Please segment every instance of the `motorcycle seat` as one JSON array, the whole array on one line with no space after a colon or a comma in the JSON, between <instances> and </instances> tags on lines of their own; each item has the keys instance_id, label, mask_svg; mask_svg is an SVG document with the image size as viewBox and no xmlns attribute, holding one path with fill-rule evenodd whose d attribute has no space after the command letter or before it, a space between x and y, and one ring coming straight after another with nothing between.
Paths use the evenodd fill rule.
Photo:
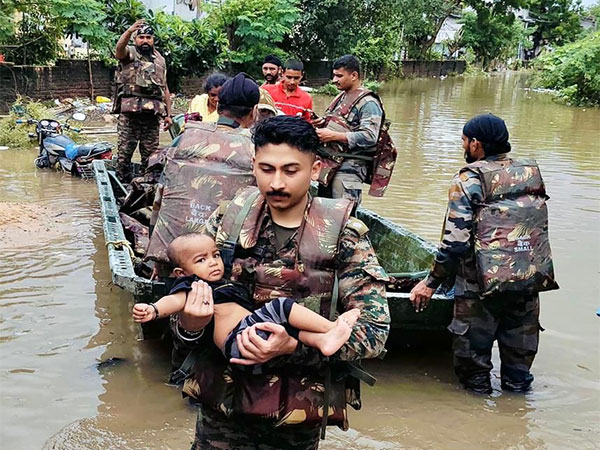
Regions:
<instances>
[{"instance_id":1,"label":"motorcycle seat","mask_svg":"<svg viewBox=\"0 0 600 450\"><path fill-rule=\"evenodd\" d=\"M98 143L84 144L76 146L76 153L72 151L67 151L67 156L71 159L75 159L78 157L85 157L97 155L104 153L112 148L111 144L107 142L102 142Z\"/></svg>"}]
</instances>

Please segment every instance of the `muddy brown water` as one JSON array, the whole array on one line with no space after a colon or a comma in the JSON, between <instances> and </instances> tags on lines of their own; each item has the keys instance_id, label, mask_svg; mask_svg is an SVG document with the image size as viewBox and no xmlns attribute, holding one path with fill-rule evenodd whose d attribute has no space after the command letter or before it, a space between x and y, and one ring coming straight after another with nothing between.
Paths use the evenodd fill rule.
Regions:
<instances>
[{"instance_id":1,"label":"muddy brown water","mask_svg":"<svg viewBox=\"0 0 600 450\"><path fill-rule=\"evenodd\" d=\"M567 107L557 104L547 95L526 90L526 78L516 73L484 78L450 78L443 80L406 80L387 84L383 96L400 154L392 185L384 199L365 198L365 205L433 241L438 240L450 178L463 162L459 135L466 118L489 110L507 119L515 156L535 157L539 160L550 196L550 229L560 291L542 294L541 323L546 328L533 369L536 378L532 392L524 396L502 393L494 370L495 393L488 397L471 396L459 389L451 368L451 357L447 349L431 347L392 351L385 360L367 364L379 380L375 388L363 388L364 406L361 412L350 411L351 431L330 430L322 449L597 449L600 418L600 319L595 313L600 304L600 110ZM193 437L194 410L181 399L178 391L165 385L169 356L157 342L139 341L137 329L130 319L130 296L111 284L94 183L51 172L38 171L33 167L34 149L0 150L0 200L1 204L0 253L0 447L8 449L187 449ZM325 109L328 98L316 98L317 111ZM120 357L112 363L97 367L97 362ZM36 214L18 214L19 207Z\"/></svg>"}]
</instances>

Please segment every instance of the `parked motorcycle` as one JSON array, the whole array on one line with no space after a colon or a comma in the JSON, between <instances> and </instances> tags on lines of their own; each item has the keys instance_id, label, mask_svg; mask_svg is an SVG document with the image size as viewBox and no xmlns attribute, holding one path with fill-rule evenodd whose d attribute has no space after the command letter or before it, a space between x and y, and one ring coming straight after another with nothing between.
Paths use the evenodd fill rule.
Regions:
<instances>
[{"instance_id":1,"label":"parked motorcycle","mask_svg":"<svg viewBox=\"0 0 600 450\"><path fill-rule=\"evenodd\" d=\"M68 130L80 133L81 129L71 126L68 119L64 124L52 119L35 120L31 119L18 119L15 123L22 124L36 125L35 133L29 133L30 138L37 139L39 147L38 157L34 161L37 168L54 168L58 166L64 171L83 178L93 178L94 174L91 162L96 159L112 159L112 144L105 142L78 145L69 137L63 134L63 130ZM86 116L82 113L76 113L72 115L73 120L84 121Z\"/></svg>"}]
</instances>

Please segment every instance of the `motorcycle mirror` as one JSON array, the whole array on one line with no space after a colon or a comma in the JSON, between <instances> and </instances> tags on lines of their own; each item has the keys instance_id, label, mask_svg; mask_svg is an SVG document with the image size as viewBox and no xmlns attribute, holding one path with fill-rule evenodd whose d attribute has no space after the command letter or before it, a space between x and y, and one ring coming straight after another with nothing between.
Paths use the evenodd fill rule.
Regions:
<instances>
[{"instance_id":1,"label":"motorcycle mirror","mask_svg":"<svg viewBox=\"0 0 600 450\"><path fill-rule=\"evenodd\" d=\"M83 121L86 119L86 115L83 113L79 112L72 114L72 119L76 120L77 121Z\"/></svg>"}]
</instances>

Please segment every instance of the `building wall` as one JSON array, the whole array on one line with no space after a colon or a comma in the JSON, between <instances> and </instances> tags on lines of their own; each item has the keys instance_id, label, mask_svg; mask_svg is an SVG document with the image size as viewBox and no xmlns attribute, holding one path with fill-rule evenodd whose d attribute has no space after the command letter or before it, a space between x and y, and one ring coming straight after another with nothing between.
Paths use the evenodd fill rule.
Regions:
<instances>
[{"instance_id":1,"label":"building wall","mask_svg":"<svg viewBox=\"0 0 600 450\"><path fill-rule=\"evenodd\" d=\"M183 20L192 20L198 17L197 7L194 4L192 9L187 5L191 3L190 0L142 0L146 7L156 12L161 10L166 13L180 16ZM203 3L199 0L198 3Z\"/></svg>"},{"instance_id":2,"label":"building wall","mask_svg":"<svg viewBox=\"0 0 600 450\"><path fill-rule=\"evenodd\" d=\"M89 97L91 93L90 79L87 60L58 60L54 66L13 66L0 64L0 111L6 111L16 98L18 94L41 100L60 98ZM111 97L113 91L114 69L106 66L101 62L92 60L92 73L94 85L94 94Z\"/></svg>"}]
</instances>

